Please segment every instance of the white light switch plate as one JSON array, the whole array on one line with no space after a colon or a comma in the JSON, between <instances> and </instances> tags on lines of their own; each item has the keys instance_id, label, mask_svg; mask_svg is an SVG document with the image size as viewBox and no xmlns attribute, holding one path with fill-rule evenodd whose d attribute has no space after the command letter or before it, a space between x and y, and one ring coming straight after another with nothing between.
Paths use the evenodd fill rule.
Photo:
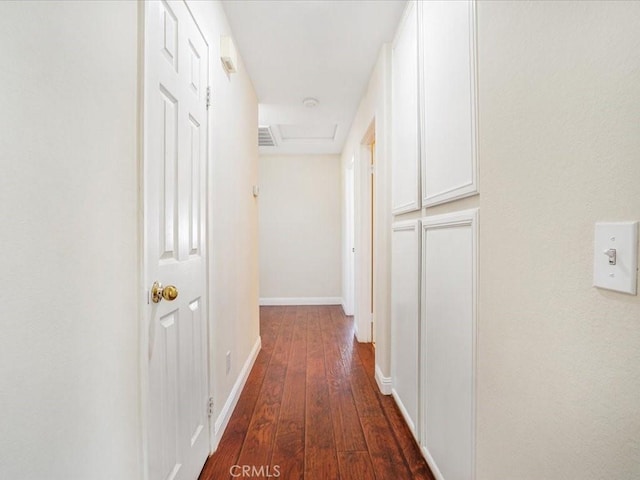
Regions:
<instances>
[{"instance_id":1,"label":"white light switch plate","mask_svg":"<svg viewBox=\"0 0 640 480\"><path fill-rule=\"evenodd\" d=\"M638 222L619 222L615 223L596 223L595 228L594 255L594 286L607 289L635 295L637 291L638 245ZM610 265L610 259L607 253L610 249L615 249L615 265Z\"/></svg>"}]
</instances>

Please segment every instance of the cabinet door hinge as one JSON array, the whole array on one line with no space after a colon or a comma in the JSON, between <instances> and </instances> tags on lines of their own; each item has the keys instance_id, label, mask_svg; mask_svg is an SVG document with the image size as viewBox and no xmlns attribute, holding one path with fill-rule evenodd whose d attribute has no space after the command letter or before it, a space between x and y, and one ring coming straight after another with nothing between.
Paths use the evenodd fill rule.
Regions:
<instances>
[{"instance_id":1,"label":"cabinet door hinge","mask_svg":"<svg viewBox=\"0 0 640 480\"><path fill-rule=\"evenodd\" d=\"M206 90L206 107L208 110L211 105L211 87L208 86Z\"/></svg>"},{"instance_id":2,"label":"cabinet door hinge","mask_svg":"<svg viewBox=\"0 0 640 480\"><path fill-rule=\"evenodd\" d=\"M209 397L208 406L208 416L211 417L213 416L214 410L214 401L213 397Z\"/></svg>"}]
</instances>

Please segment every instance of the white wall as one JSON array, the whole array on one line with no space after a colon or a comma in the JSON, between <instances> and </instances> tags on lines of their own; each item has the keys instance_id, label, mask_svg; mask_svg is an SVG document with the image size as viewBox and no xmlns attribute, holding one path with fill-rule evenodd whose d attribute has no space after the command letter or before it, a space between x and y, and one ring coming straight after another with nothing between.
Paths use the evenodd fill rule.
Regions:
<instances>
[{"instance_id":1,"label":"white wall","mask_svg":"<svg viewBox=\"0 0 640 480\"><path fill-rule=\"evenodd\" d=\"M260 297L263 304L341 303L342 280L341 275L341 170L340 157L336 155L265 155L260 157L260 213L259 217L260 259Z\"/></svg>"},{"instance_id":2,"label":"white wall","mask_svg":"<svg viewBox=\"0 0 640 480\"><path fill-rule=\"evenodd\" d=\"M137 77L138 5L134 2L0 2L0 28L2 39L0 81L0 165L0 242L3 252L0 280L0 426L0 477L8 479L141 479L138 331L138 240Z\"/></svg>"},{"instance_id":3,"label":"white wall","mask_svg":"<svg viewBox=\"0 0 640 480\"><path fill-rule=\"evenodd\" d=\"M139 164L138 113L140 16L137 2L0 2L0 28L2 36L0 83L0 148L3 173L0 177L0 238L5 253L0 278L0 316L3 328L0 338L0 478L46 478L139 480L142 476L139 367L140 353L138 330L142 292L139 283ZM257 100L250 79L240 62L240 72L229 79L219 68L219 35L230 32L220 2L189 3L210 46L210 81L213 92L210 139L211 191L210 217L212 386L219 435L232 403L228 401L259 338L257 238L257 204L250 192L257 179ZM225 374L225 352L232 352L231 372Z\"/></svg>"},{"instance_id":4,"label":"white wall","mask_svg":"<svg viewBox=\"0 0 640 480\"><path fill-rule=\"evenodd\" d=\"M640 475L640 298L592 288L593 230L597 220L640 220L640 54L640 2L478 2L480 131L480 240L477 479L635 479Z\"/></svg>"},{"instance_id":5,"label":"white wall","mask_svg":"<svg viewBox=\"0 0 640 480\"><path fill-rule=\"evenodd\" d=\"M209 275L211 297L210 308L212 356L211 360L212 390L214 401L214 435L218 441L232 411L242 381L243 367L248 366L259 338L258 273L258 203L252 194L252 186L258 183L258 158L257 135L258 115L257 96L239 53L239 72L228 77L221 67L219 45L221 35L232 34L221 3L190 1L189 5L197 19L210 46L210 82L212 89L210 148L211 161L210 178L211 198L209 209L211 265ZM226 352L231 354L231 370L226 372Z\"/></svg>"}]
</instances>

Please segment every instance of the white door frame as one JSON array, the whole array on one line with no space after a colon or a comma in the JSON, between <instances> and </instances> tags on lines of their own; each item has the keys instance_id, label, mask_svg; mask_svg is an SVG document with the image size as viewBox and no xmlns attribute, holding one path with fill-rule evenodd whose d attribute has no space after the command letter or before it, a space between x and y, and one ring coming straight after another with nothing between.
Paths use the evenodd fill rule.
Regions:
<instances>
[{"instance_id":1,"label":"white door frame","mask_svg":"<svg viewBox=\"0 0 640 480\"><path fill-rule=\"evenodd\" d=\"M148 149L147 133L148 127L145 113L148 91L146 34L147 30L148 9L156 4L147 1L139 2L140 29L139 42L139 59L138 132L139 144L138 149L139 223L139 263L138 267L139 297L139 360L141 433L142 473L142 480L154 480L149 478L149 421L150 399L149 347L149 313L150 283L146 276L149 267L146 252L147 239L146 226L146 172L150 166L147 155ZM209 177L211 156L211 150L209 141L211 123L208 110L204 132L206 137L205 158L202 174L205 178L204 187L205 202L202 206L204 218L202 229L205 234L205 239L202 243L202 255L206 268L205 291L209 293L210 279L210 259L209 248L210 242L209 203L211 194ZM207 390L210 398L212 397L211 362L212 355L211 338L212 324L209 316L211 296L207 295L203 312L206 319L206 347L205 356L207 360ZM207 435L210 455L213 448L212 426L213 420L209 415ZM183 1L209 49L209 44L186 0ZM206 72L206 85L210 85L209 68Z\"/></svg>"},{"instance_id":2,"label":"white door frame","mask_svg":"<svg viewBox=\"0 0 640 480\"><path fill-rule=\"evenodd\" d=\"M354 315L355 291L355 179L356 181L355 153L344 169L345 217L345 230L344 239L345 276L344 299L343 307L346 315Z\"/></svg>"},{"instance_id":3,"label":"white door frame","mask_svg":"<svg viewBox=\"0 0 640 480\"><path fill-rule=\"evenodd\" d=\"M375 213L375 198L371 198L372 175L376 175L371 169L371 145L375 139L375 118L374 118L362 139L356 158L355 173L355 286L355 305L354 318L357 340L364 343L373 342L371 325L375 320L375 311L372 313L372 281L375 285L375 272L372 266L372 209Z\"/></svg>"}]
</instances>

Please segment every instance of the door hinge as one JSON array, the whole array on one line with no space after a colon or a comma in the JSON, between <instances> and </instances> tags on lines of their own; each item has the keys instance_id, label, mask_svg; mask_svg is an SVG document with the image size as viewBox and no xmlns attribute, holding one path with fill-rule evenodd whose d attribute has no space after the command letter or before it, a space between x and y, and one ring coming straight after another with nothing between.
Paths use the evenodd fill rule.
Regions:
<instances>
[{"instance_id":1,"label":"door hinge","mask_svg":"<svg viewBox=\"0 0 640 480\"><path fill-rule=\"evenodd\" d=\"M209 397L208 406L208 416L211 417L213 416L214 412L214 401L213 397Z\"/></svg>"},{"instance_id":2,"label":"door hinge","mask_svg":"<svg viewBox=\"0 0 640 480\"><path fill-rule=\"evenodd\" d=\"M206 107L208 110L211 105L211 87L207 87L206 92Z\"/></svg>"}]
</instances>

